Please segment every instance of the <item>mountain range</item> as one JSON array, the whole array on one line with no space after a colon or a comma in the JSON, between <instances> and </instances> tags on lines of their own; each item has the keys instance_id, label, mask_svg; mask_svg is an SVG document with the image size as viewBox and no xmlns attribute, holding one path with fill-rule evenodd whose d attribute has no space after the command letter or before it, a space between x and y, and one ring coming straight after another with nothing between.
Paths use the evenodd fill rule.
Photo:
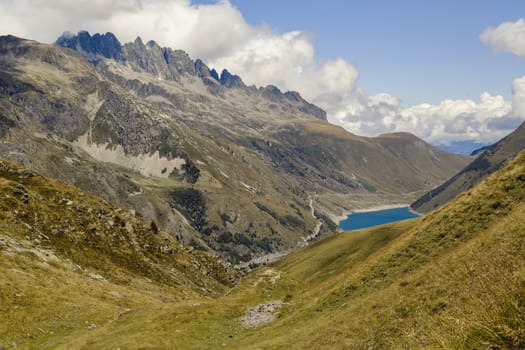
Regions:
<instances>
[{"instance_id":1,"label":"mountain range","mask_svg":"<svg viewBox=\"0 0 525 350\"><path fill-rule=\"evenodd\" d=\"M357 136L327 122L325 111L304 100L297 92L282 92L275 86L258 87L245 85L241 78L224 70L219 74L199 60L192 60L185 52L161 47L151 40L145 43L139 38L123 45L112 33L90 35L87 31L76 34L66 33L51 45L10 36L0 37L0 152L3 158L32 168L45 175L79 187L156 224L193 248L216 252L223 258L235 263L246 262L265 255L293 250L311 240L334 234L338 229L333 219L347 209L390 203L408 203L445 180L465 166L470 158L443 152L410 134L400 133L370 138Z\"/></svg>"}]
</instances>

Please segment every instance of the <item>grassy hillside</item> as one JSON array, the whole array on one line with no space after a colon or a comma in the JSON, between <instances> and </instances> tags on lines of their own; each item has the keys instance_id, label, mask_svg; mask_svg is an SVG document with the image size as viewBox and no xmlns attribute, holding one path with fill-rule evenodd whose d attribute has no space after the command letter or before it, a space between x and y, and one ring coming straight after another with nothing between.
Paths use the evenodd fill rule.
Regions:
<instances>
[{"instance_id":1,"label":"grassy hillside","mask_svg":"<svg viewBox=\"0 0 525 350\"><path fill-rule=\"evenodd\" d=\"M55 252L60 262L42 261L44 254L27 253L23 248L28 239L15 233L13 219L5 216L4 205L0 267L3 278L1 289L0 343L9 348L13 342L29 348L99 349L175 348L188 349L224 348L241 349L325 349L339 348L362 349L436 348L451 349L518 349L525 346L525 153L475 187L440 209L422 218L339 235L292 254L276 264L261 268L244 277L234 288L214 297L192 293L187 300L180 297L190 286L170 287L161 281L147 280L129 266L123 266L132 272L126 281L109 276L105 282L88 276L82 271L69 266L62 252ZM271 321L271 314L275 315L274 321L251 328L244 318L247 312L258 322ZM87 251L92 248L80 244Z\"/></svg>"},{"instance_id":2,"label":"grassy hillside","mask_svg":"<svg viewBox=\"0 0 525 350\"><path fill-rule=\"evenodd\" d=\"M502 167L511 160L525 148L525 123L522 123L515 131L496 143L484 149L472 162L446 182L428 192L411 204L412 209L422 212L428 212L441 206L454 198L460 193L473 187L487 177Z\"/></svg>"},{"instance_id":3,"label":"grassy hillside","mask_svg":"<svg viewBox=\"0 0 525 350\"><path fill-rule=\"evenodd\" d=\"M525 288L524 244L525 240L525 153L517 160L473 190L431 215L405 224L412 227L363 260L346 264L339 256L342 249L353 255L354 247L345 243L340 236L289 257L273 267L276 273L313 277L306 280L298 296L291 292L290 304L277 321L242 340L239 347L255 342L262 348L278 348L287 344L294 348L464 348L477 349L492 346L502 348L523 348L525 337ZM326 264L316 265L316 257L321 251ZM340 248L332 253L325 244L331 244ZM391 232L388 225L382 228L383 232ZM338 257L341 264L331 262ZM332 277L328 271L336 271Z\"/></svg>"},{"instance_id":4,"label":"grassy hillside","mask_svg":"<svg viewBox=\"0 0 525 350\"><path fill-rule=\"evenodd\" d=\"M190 250L171 235L158 230L155 223L144 222L127 212L109 205L102 200L75 188L42 177L29 170L0 160L0 276L0 345L16 348L53 348L73 336L77 342L83 330L96 332L137 309L144 310L167 303L185 302L190 299L215 297L222 294L234 284L237 277L235 271L214 256Z\"/></svg>"}]
</instances>

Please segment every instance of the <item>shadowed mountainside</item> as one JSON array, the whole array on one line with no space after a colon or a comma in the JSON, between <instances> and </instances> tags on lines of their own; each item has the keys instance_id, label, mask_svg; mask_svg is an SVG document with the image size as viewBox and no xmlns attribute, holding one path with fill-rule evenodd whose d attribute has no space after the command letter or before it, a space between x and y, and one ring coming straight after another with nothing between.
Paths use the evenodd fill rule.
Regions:
<instances>
[{"instance_id":1,"label":"shadowed mountainside","mask_svg":"<svg viewBox=\"0 0 525 350\"><path fill-rule=\"evenodd\" d=\"M460 193L473 187L481 181L502 167L519 154L525 147L525 123L522 123L516 130L501 140L494 144L483 148L478 155L472 162L446 182L427 193L411 204L411 208L419 212L428 212L450 201Z\"/></svg>"}]
</instances>

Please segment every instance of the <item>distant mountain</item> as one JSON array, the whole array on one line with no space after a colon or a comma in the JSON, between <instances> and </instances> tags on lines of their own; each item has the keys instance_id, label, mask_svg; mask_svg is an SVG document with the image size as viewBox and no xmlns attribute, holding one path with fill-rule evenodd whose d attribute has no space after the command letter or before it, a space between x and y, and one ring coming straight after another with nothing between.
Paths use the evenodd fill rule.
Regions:
<instances>
[{"instance_id":1,"label":"distant mountain","mask_svg":"<svg viewBox=\"0 0 525 350\"><path fill-rule=\"evenodd\" d=\"M357 136L327 122L325 112L302 98L297 92L281 92L276 86L258 87L245 85L241 78L227 71L218 73L199 60L193 60L183 51L164 48L151 41L144 44L140 38L122 45L112 33L90 35L86 32L62 35L54 46L9 36L0 37L0 153L4 158L34 169L43 174L82 188L128 210L136 216L151 220L183 242L201 250L212 250L233 263L248 262L253 258L293 250L313 239L333 234L338 229L329 217L356 206L369 206L388 203L409 203L420 193L428 190L447 179L466 165L469 158L441 151L410 134L394 134L371 138Z\"/></svg>"},{"instance_id":2,"label":"distant mountain","mask_svg":"<svg viewBox=\"0 0 525 350\"><path fill-rule=\"evenodd\" d=\"M178 82L182 82L185 76L194 77L202 80L212 94L220 94L225 91L219 87L243 89L250 94L266 97L270 101L278 102L295 107L302 112L326 121L326 112L314 105L307 102L296 92L283 93L277 88L273 86L258 89L254 87L247 87L239 76L231 74L225 68L219 76L215 70L211 70L200 60L193 61L184 51L161 47L154 41L148 41L145 45L139 36L133 43L122 45L113 33L91 35L84 30L75 35L67 32L57 39L56 44L60 46L78 51L91 61L96 63L104 59L112 59L124 65L129 65L135 71L146 72L159 79Z\"/></svg>"},{"instance_id":3,"label":"distant mountain","mask_svg":"<svg viewBox=\"0 0 525 350\"><path fill-rule=\"evenodd\" d=\"M474 160L457 174L441 185L433 189L411 204L411 208L420 212L428 212L448 202L462 192L468 190L503 166L520 152L525 149L525 121L513 132L493 145L485 147L473 154L479 154Z\"/></svg>"},{"instance_id":4,"label":"distant mountain","mask_svg":"<svg viewBox=\"0 0 525 350\"><path fill-rule=\"evenodd\" d=\"M457 154L472 155L478 150L489 145L481 143L474 141L456 141L451 143L447 145L437 145L437 147L445 151L455 153Z\"/></svg>"},{"instance_id":5,"label":"distant mountain","mask_svg":"<svg viewBox=\"0 0 525 350\"><path fill-rule=\"evenodd\" d=\"M478 155L479 154L483 152L492 145L487 145L482 147L481 147L472 151L470 154L472 156Z\"/></svg>"}]
</instances>

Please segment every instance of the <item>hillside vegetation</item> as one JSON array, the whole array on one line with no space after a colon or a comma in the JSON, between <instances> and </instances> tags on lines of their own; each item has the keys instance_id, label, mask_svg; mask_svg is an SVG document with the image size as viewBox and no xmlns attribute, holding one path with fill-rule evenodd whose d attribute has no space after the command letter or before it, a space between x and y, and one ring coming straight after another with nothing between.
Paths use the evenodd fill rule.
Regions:
<instances>
[{"instance_id":1,"label":"hillside vegetation","mask_svg":"<svg viewBox=\"0 0 525 350\"><path fill-rule=\"evenodd\" d=\"M0 276L0 345L12 347L31 348L55 347L70 336L76 337L82 329L90 329L109 324L129 313L134 307L147 309L154 302L158 305L180 302L190 299L215 297L222 294L236 282L237 274L231 267L212 255L193 251L176 240L172 235L158 230L156 224L144 222L130 213L109 205L104 201L73 187L44 178L30 170L16 166L6 161L0 161ZM60 339L48 342L48 337Z\"/></svg>"},{"instance_id":2,"label":"hillside vegetation","mask_svg":"<svg viewBox=\"0 0 525 350\"><path fill-rule=\"evenodd\" d=\"M181 247L174 255L175 271L180 271L180 286L154 264L163 254L148 255L152 261L142 259L148 270L126 261L125 256L134 256L133 248L123 249L124 255L105 269L88 253L96 248L101 259L112 259L100 240L98 245L90 243L97 236L64 231L65 242L78 237L74 248L43 229L46 216L62 223L53 213L73 223L74 211L68 212L68 200L93 205L91 196L80 197L70 188L64 193L50 182L4 165L1 197L3 201L0 252L1 285L0 344L11 348L14 341L21 348L106 349L168 348L195 349L213 348L264 349L325 349L339 348L362 349L437 348L452 349L517 349L525 347L525 193L525 152L474 188L443 207L422 218L341 234L301 250L272 265L258 269L246 276L232 289L225 289L224 284L232 275L201 254L210 273L202 275L202 263L177 269L176 261L192 258ZM157 237L142 223L135 239L138 247L155 246L155 238L151 243L137 237ZM39 210L30 215L31 220L24 219L25 206L37 206ZM46 236L35 236L38 231Z\"/></svg>"}]
</instances>

